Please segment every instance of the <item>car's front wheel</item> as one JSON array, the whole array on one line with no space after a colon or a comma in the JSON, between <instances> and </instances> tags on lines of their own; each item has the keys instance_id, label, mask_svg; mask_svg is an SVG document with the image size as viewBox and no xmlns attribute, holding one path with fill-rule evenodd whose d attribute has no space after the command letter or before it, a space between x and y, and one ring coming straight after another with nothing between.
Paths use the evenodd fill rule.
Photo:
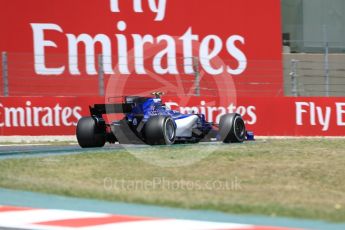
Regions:
<instances>
[{"instance_id":1,"label":"car's front wheel","mask_svg":"<svg viewBox=\"0 0 345 230\"><path fill-rule=\"evenodd\" d=\"M231 113L233 114L226 114L221 117L219 125L219 132L221 139L224 143L231 143L229 142L236 143L240 143L244 141L246 136L246 131L245 124L243 119L240 114L235 113Z\"/></svg>"},{"instance_id":2,"label":"car's front wheel","mask_svg":"<svg viewBox=\"0 0 345 230\"><path fill-rule=\"evenodd\" d=\"M149 118L145 125L145 132L146 142L151 145L169 145L174 144L176 137L176 127L174 122L171 117L158 115L159 116L154 116Z\"/></svg>"}]
</instances>

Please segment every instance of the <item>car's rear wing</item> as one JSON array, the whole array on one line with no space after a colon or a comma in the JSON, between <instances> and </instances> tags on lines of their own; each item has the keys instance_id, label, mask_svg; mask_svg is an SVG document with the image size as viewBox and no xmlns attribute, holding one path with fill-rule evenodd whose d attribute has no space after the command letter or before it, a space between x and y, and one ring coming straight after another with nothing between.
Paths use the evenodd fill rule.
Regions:
<instances>
[{"instance_id":1,"label":"car's rear wing","mask_svg":"<svg viewBox=\"0 0 345 230\"><path fill-rule=\"evenodd\" d=\"M132 112L133 104L131 103L122 103L120 104L95 104L92 108L90 105L90 114L93 115L97 116L101 116L104 114L109 114L124 113L128 113Z\"/></svg>"}]
</instances>

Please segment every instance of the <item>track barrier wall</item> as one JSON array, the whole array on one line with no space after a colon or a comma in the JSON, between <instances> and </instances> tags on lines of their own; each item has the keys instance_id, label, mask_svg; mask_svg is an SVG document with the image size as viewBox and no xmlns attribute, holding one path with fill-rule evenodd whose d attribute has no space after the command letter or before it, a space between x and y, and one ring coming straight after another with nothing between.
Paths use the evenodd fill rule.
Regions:
<instances>
[{"instance_id":1,"label":"track barrier wall","mask_svg":"<svg viewBox=\"0 0 345 230\"><path fill-rule=\"evenodd\" d=\"M281 28L281 2L277 0L256 1L218 0L217 4L208 0L144 0L140 1L108 0L91 1L47 0L27 1L14 0L0 2L0 27L3 34L0 44L1 57L0 100L0 135L73 135L79 117L88 115L88 106L97 103L107 103L109 98L128 95L146 95L154 91L166 92L165 100L173 109L189 112L193 109L197 112L205 114L209 121L217 122L220 115L229 112L240 112L246 121L248 129L254 131L256 135L275 135L340 136L344 134L345 106L345 98L297 97L284 97L284 84L283 72L287 75L285 82L291 77L291 94L285 94L299 96L318 96L314 94L302 94L298 75L303 73L296 64L287 69L283 67ZM340 92L342 83L329 81L340 88L330 90ZM321 84L318 82L307 82L304 84Z\"/></svg>"},{"instance_id":2,"label":"track barrier wall","mask_svg":"<svg viewBox=\"0 0 345 230\"><path fill-rule=\"evenodd\" d=\"M212 96L208 98L200 97L195 97L189 98L188 102L184 101L177 101L175 97L165 97L164 102L174 110L179 110L184 113L193 111L205 114L207 119L217 123L221 115L228 112L237 112L243 115L247 125L248 129L254 131L256 135L303 136L343 136L345 132L345 98L294 98L290 97L268 98L238 98L237 103L217 104ZM104 97L2 97L0 100L0 134L5 136L12 135L74 135L77 122L80 117L89 115L89 105L96 103L105 103Z\"/></svg>"}]
</instances>

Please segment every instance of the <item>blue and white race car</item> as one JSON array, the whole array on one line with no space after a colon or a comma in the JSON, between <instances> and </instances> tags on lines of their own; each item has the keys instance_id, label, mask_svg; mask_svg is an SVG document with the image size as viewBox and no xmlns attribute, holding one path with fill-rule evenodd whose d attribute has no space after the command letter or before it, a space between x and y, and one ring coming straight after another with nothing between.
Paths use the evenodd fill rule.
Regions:
<instances>
[{"instance_id":1,"label":"blue and white race car","mask_svg":"<svg viewBox=\"0 0 345 230\"><path fill-rule=\"evenodd\" d=\"M246 138L247 134L245 124L241 116L236 113L226 114L221 117L219 124L214 124L206 121L204 114L181 114L180 112L169 109L162 103L161 92L154 92L152 97L146 97L130 96L124 97L122 103L114 104L96 104L90 108L91 117L82 117L78 122L76 133L79 145L83 148L103 147L106 142L112 143L131 144L168 145L176 143L196 143L202 141L206 141L217 140L225 143L236 142L243 142ZM110 122L106 122L103 115L117 113L124 114L123 119Z\"/></svg>"}]
</instances>

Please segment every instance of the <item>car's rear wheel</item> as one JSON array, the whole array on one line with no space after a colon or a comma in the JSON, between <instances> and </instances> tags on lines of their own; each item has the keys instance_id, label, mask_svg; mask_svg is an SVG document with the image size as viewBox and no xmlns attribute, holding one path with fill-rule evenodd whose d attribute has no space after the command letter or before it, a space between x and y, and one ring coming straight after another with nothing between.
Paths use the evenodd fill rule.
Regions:
<instances>
[{"instance_id":1,"label":"car's rear wheel","mask_svg":"<svg viewBox=\"0 0 345 230\"><path fill-rule=\"evenodd\" d=\"M236 143L240 143L244 141L245 140L246 132L245 124L243 118L238 114L234 113L232 114L226 114L221 117L219 127L219 131L221 139L224 143L231 143L229 142Z\"/></svg>"},{"instance_id":2,"label":"car's rear wheel","mask_svg":"<svg viewBox=\"0 0 345 230\"><path fill-rule=\"evenodd\" d=\"M105 145L106 139L106 129L105 124L102 123L104 122L97 122L97 118L91 117L83 117L78 121L76 134L79 145L83 148L87 148L102 147Z\"/></svg>"},{"instance_id":3,"label":"car's rear wheel","mask_svg":"<svg viewBox=\"0 0 345 230\"><path fill-rule=\"evenodd\" d=\"M151 145L169 145L174 144L176 137L176 127L174 121L170 118L172 117L157 115L159 116L154 116L149 118L145 125L145 132L146 142Z\"/></svg>"}]
</instances>

